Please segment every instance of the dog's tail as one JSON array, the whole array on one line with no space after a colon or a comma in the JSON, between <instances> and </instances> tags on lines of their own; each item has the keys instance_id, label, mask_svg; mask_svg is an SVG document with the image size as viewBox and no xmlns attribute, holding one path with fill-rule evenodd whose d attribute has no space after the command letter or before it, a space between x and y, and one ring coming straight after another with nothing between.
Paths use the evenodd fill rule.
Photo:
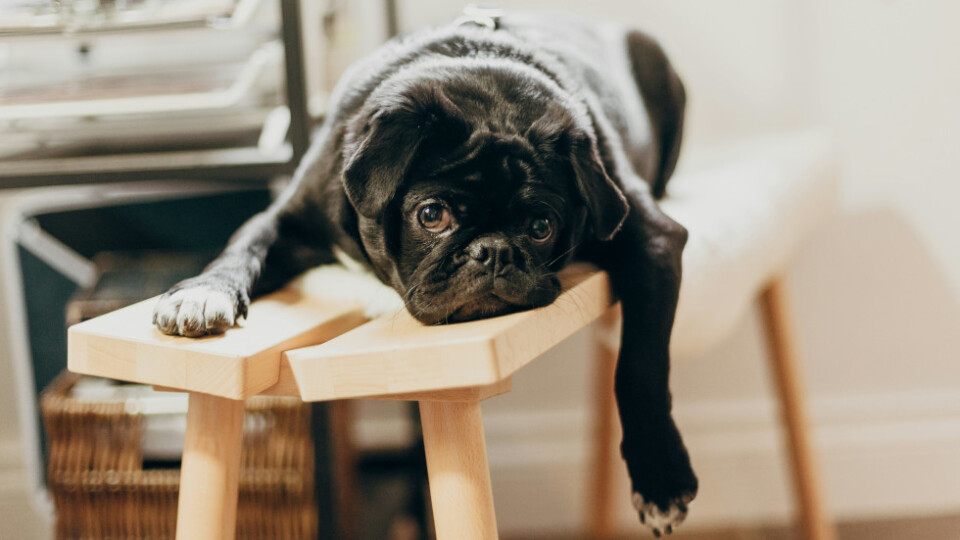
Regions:
<instances>
[{"instance_id":1,"label":"dog's tail","mask_svg":"<svg viewBox=\"0 0 960 540\"><path fill-rule=\"evenodd\" d=\"M683 84L657 41L640 31L630 31L627 35L627 44L633 75L649 114L658 149L658 163L654 177L649 179L654 197L661 198L665 193L667 183L673 172L678 159L681 144L686 96Z\"/></svg>"}]
</instances>

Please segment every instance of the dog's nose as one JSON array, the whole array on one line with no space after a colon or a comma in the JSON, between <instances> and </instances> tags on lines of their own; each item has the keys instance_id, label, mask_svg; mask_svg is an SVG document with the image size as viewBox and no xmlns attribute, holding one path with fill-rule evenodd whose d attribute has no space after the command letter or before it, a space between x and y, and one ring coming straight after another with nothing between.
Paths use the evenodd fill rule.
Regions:
<instances>
[{"instance_id":1,"label":"dog's nose","mask_svg":"<svg viewBox=\"0 0 960 540\"><path fill-rule=\"evenodd\" d=\"M513 247L504 238L496 237L484 237L476 240L471 244L468 250L470 257L484 266L492 270L498 270L513 264L514 258Z\"/></svg>"}]
</instances>

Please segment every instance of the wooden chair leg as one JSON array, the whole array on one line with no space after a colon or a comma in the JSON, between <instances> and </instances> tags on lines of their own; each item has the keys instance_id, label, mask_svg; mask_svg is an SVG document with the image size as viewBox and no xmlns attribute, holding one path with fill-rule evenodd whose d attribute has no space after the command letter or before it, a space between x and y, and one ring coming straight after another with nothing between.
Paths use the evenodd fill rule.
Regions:
<instances>
[{"instance_id":1,"label":"wooden chair leg","mask_svg":"<svg viewBox=\"0 0 960 540\"><path fill-rule=\"evenodd\" d=\"M497 530L483 428L480 401L458 402L439 402L420 401L420 410L431 497L437 540L489 540L497 538Z\"/></svg>"},{"instance_id":2,"label":"wooden chair leg","mask_svg":"<svg viewBox=\"0 0 960 540\"><path fill-rule=\"evenodd\" d=\"M244 402L200 393L190 393L179 494L176 536L177 540L233 540L235 534Z\"/></svg>"},{"instance_id":3,"label":"wooden chair leg","mask_svg":"<svg viewBox=\"0 0 960 540\"><path fill-rule=\"evenodd\" d=\"M594 389L592 454L589 481L587 528L588 537L594 540L609 538L613 533L612 479L614 464L614 439L617 428L615 417L614 377L620 338L618 334L619 307L614 307L607 311L600 319L594 329L594 338L596 350L596 363Z\"/></svg>"},{"instance_id":4,"label":"wooden chair leg","mask_svg":"<svg viewBox=\"0 0 960 540\"><path fill-rule=\"evenodd\" d=\"M835 530L826 512L820 484L820 474L810 441L801 380L797 364L797 356L782 280L777 278L768 285L762 294L761 300L770 352L770 358L782 415L787 435L792 475L804 538L811 540L834 540Z\"/></svg>"},{"instance_id":5,"label":"wooden chair leg","mask_svg":"<svg viewBox=\"0 0 960 540\"><path fill-rule=\"evenodd\" d=\"M347 399L329 402L330 439L329 443L332 447L333 455L332 459L333 465L332 477L335 500L337 538L351 539L356 537L359 520L359 504L360 498L357 475L357 454L351 429L353 422L353 402Z\"/></svg>"}]
</instances>

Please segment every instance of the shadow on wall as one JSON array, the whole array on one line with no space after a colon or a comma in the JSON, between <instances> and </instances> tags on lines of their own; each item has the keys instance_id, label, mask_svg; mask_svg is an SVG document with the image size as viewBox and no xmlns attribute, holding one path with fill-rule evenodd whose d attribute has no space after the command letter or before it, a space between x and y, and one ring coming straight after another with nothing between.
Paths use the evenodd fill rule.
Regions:
<instances>
[{"instance_id":1,"label":"shadow on wall","mask_svg":"<svg viewBox=\"0 0 960 540\"><path fill-rule=\"evenodd\" d=\"M949 279L911 224L891 208L838 215L809 240L788 269L788 283L807 389L810 416L831 512L842 520L912 517L955 514L960 505L960 493L947 478L960 478L960 301L954 296ZM759 318L754 310L739 324L735 333L708 354L676 363L671 376L675 413L701 480L701 490L685 528L692 530L749 523L787 523L793 511L792 498ZM618 510L618 523L625 531L636 520L625 501Z\"/></svg>"},{"instance_id":2,"label":"shadow on wall","mask_svg":"<svg viewBox=\"0 0 960 540\"><path fill-rule=\"evenodd\" d=\"M793 298L810 388L817 395L867 393L957 391L960 386L960 299L955 297L948 278L909 223L892 209L878 209L857 214L840 216L807 245L791 270Z\"/></svg>"},{"instance_id":3,"label":"shadow on wall","mask_svg":"<svg viewBox=\"0 0 960 540\"><path fill-rule=\"evenodd\" d=\"M805 377L810 395L828 397L910 395L920 400L925 393L960 393L960 299L955 298L948 278L912 226L893 209L883 208L859 213L837 215L809 239L791 262L787 273L790 304L797 330ZM671 380L677 405L771 398L765 348L754 309L728 339L704 354L674 363Z\"/></svg>"}]
</instances>

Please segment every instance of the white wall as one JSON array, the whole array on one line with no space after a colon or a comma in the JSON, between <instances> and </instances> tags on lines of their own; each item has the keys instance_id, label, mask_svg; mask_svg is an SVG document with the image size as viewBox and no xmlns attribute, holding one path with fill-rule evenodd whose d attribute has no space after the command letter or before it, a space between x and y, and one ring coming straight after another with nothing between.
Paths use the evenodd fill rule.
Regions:
<instances>
[{"instance_id":1,"label":"white wall","mask_svg":"<svg viewBox=\"0 0 960 540\"><path fill-rule=\"evenodd\" d=\"M960 195L960 34L954 31L960 5L946 0L920 2L744 0L733 2L708 1L526 0L507 4L567 10L595 17L607 16L652 31L663 39L686 84L690 98L686 153L748 135L806 125L824 125L835 138L841 158L842 212L798 253L788 275L819 449L825 467L832 510L847 519L960 512L960 354L960 212L955 211ZM733 522L783 521L790 515L790 499L758 321L753 313L724 344L710 354L676 361L672 379L677 415L701 479L701 495L692 508L688 529ZM588 342L583 334L518 376L514 391L484 405L500 528L524 533L574 527L583 522L591 377ZM445 20L457 13L460 4L435 0L401 1L404 28ZM626 530L636 526L621 485L620 523Z\"/></svg>"},{"instance_id":2,"label":"white wall","mask_svg":"<svg viewBox=\"0 0 960 540\"><path fill-rule=\"evenodd\" d=\"M757 132L814 124L826 125L837 140L842 159L843 212L799 253L788 274L811 397L811 409L833 509L846 518L960 512L960 322L960 214L953 209L960 197L957 145L960 122L960 34L954 31L960 5L949 0L899 1L680 0L668 2L613 0L526 0L507 4L571 10L619 19L661 35L687 85L690 98L687 152ZM752 314L723 345L707 356L678 360L673 376L677 415L701 478L701 493L686 528L729 522L784 520L789 515L789 499L757 319ZM583 333L517 377L514 391L485 405L498 517L504 532L569 528L583 522L591 369L589 344ZM0 485L20 476L12 383L1 383L0 400ZM403 27L449 19L459 10L459 3L437 0L401 0ZM22 505L12 491L0 504L0 515L30 519ZM620 515L623 528L636 527L621 485ZM0 356L7 356L4 320L0 309ZM8 362L0 361L0 381L13 381Z\"/></svg>"}]
</instances>

